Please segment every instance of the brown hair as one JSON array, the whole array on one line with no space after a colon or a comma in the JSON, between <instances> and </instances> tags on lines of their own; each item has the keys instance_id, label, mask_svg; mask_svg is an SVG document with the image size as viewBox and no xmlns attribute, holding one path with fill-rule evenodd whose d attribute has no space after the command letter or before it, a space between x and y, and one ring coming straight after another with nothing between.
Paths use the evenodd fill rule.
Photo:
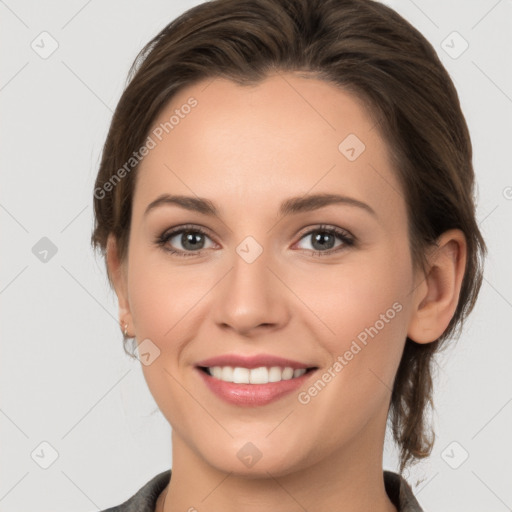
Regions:
<instances>
[{"instance_id":1,"label":"brown hair","mask_svg":"<svg viewBox=\"0 0 512 512\"><path fill-rule=\"evenodd\" d=\"M204 78L223 77L240 84L256 84L272 72L289 71L312 74L316 78L336 84L363 100L378 123L379 132L387 144L406 200L411 254L415 269L426 269L426 251L446 229L459 228L467 239L467 261L457 308L444 334L433 343L417 344L408 337L394 383L389 415L394 439L400 447L400 473L411 462L430 454L435 439L425 413L432 404L432 375L433 355L449 337L460 334L465 317L472 311L481 285L483 260L487 249L475 219L474 184L471 141L455 87L430 43L410 24L391 8L372 0L213 0L190 9L169 24L141 50L130 70L127 86L116 108L104 147L94 193L95 225L91 241L105 255L107 238L110 233L117 238L120 259L126 258L137 165L127 171L126 163L143 144L157 115L179 90Z\"/></svg>"}]
</instances>

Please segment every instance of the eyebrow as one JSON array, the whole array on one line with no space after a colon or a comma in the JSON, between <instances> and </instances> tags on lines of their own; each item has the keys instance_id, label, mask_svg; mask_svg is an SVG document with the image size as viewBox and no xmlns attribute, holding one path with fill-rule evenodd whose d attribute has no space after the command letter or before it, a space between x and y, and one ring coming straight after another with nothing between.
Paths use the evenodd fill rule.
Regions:
<instances>
[{"instance_id":1,"label":"eyebrow","mask_svg":"<svg viewBox=\"0 0 512 512\"><path fill-rule=\"evenodd\" d=\"M333 204L343 204L349 206L361 208L375 217L377 217L376 212L367 204L354 198L341 195L324 193L290 198L282 202L280 206L279 212L281 216L286 216L315 210ZM206 215L219 217L219 210L212 201L198 197L179 195L163 194L150 203L146 209L144 215L146 215L152 210L160 206L167 205L174 205L179 206L190 211L194 211Z\"/></svg>"}]
</instances>

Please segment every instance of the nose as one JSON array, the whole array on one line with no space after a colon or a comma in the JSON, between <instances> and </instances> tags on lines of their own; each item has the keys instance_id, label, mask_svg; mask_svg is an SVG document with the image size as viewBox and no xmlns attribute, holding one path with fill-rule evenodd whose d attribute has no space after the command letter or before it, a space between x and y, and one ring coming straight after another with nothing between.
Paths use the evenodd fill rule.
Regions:
<instances>
[{"instance_id":1,"label":"nose","mask_svg":"<svg viewBox=\"0 0 512 512\"><path fill-rule=\"evenodd\" d=\"M279 271L271 262L265 250L255 260L251 262L238 254L234 254L232 267L217 288L217 295L214 302L214 318L218 326L225 331L230 330L242 335L252 337L263 331L279 330L289 321L290 311L287 299L290 293L278 277Z\"/></svg>"}]
</instances>

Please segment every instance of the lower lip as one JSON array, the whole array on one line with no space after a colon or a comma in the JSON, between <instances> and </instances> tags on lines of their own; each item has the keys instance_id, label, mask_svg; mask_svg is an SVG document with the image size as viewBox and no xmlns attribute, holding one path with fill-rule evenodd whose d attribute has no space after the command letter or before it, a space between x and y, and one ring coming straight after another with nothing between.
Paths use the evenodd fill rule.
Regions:
<instances>
[{"instance_id":1,"label":"lower lip","mask_svg":"<svg viewBox=\"0 0 512 512\"><path fill-rule=\"evenodd\" d=\"M232 404L240 406L259 406L268 404L277 400L291 393L301 387L304 383L316 370L311 370L299 377L265 384L243 384L227 382L221 380L213 377L197 367L196 369L203 380L210 390L222 399Z\"/></svg>"}]
</instances>

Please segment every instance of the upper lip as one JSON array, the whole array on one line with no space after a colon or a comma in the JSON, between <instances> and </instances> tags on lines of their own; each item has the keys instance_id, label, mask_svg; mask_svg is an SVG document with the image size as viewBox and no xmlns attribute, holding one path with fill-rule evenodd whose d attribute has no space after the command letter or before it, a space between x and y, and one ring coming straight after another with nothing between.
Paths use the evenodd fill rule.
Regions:
<instances>
[{"instance_id":1,"label":"upper lip","mask_svg":"<svg viewBox=\"0 0 512 512\"><path fill-rule=\"evenodd\" d=\"M197 363L197 366L202 367L226 366L247 368L251 369L261 367L290 367L294 369L304 369L313 368L316 366L289 359L267 354L263 354L248 356L233 354L226 354L203 360Z\"/></svg>"}]
</instances>

